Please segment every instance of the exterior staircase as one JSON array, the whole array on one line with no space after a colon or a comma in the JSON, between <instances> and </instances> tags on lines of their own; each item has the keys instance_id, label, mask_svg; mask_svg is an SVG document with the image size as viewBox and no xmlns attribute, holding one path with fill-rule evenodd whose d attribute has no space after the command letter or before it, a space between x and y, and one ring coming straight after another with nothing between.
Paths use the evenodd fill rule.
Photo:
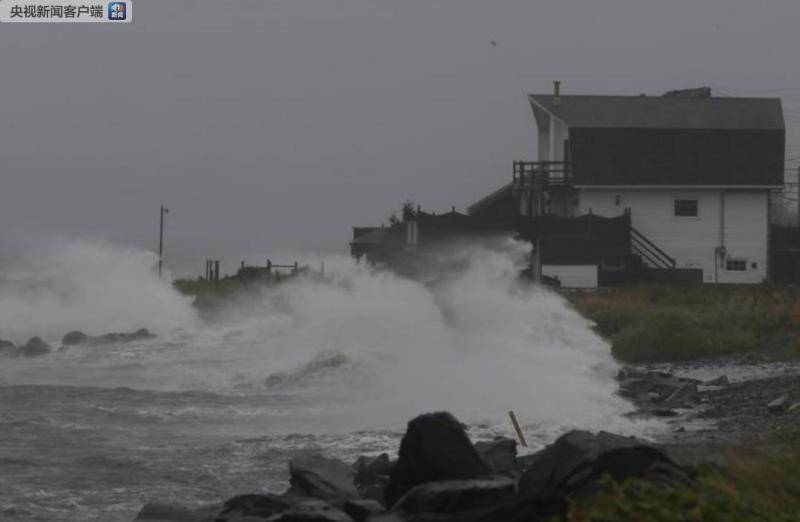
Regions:
<instances>
[{"instance_id":1,"label":"exterior staircase","mask_svg":"<svg viewBox=\"0 0 800 522\"><path fill-rule=\"evenodd\" d=\"M675 259L670 256L645 236L631 226L630 229L630 246L632 254L639 257L647 267L663 270L675 270L676 264Z\"/></svg>"}]
</instances>

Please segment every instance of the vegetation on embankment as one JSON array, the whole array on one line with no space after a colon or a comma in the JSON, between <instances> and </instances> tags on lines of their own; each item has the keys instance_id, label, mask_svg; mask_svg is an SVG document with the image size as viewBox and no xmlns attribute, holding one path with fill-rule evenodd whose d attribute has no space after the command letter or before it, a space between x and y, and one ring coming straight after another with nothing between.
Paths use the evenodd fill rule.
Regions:
<instances>
[{"instance_id":1,"label":"vegetation on embankment","mask_svg":"<svg viewBox=\"0 0 800 522\"><path fill-rule=\"evenodd\" d=\"M211 282L201 279L178 279L173 282L173 287L183 295L197 299L222 298L232 297L241 292L246 287L240 280L233 278L222 279L218 282Z\"/></svg>"},{"instance_id":2,"label":"vegetation on embankment","mask_svg":"<svg viewBox=\"0 0 800 522\"><path fill-rule=\"evenodd\" d=\"M566 296L581 314L595 322L597 331L611 341L613 355L621 361L632 363L653 363L707 358L759 351L765 358L775 360L800 357L800 290L786 287L752 286L673 286L652 284L587 293L571 293Z\"/></svg>"},{"instance_id":3,"label":"vegetation on embankment","mask_svg":"<svg viewBox=\"0 0 800 522\"><path fill-rule=\"evenodd\" d=\"M606 481L608 488L581 504L572 505L566 520L570 522L750 522L754 521L785 522L800 520L800 451L797 447L765 446L750 450L728 450L722 466L705 465L698 473L693 486L672 488L662 485L633 480L620 485Z\"/></svg>"},{"instance_id":4,"label":"vegetation on embankment","mask_svg":"<svg viewBox=\"0 0 800 522\"><path fill-rule=\"evenodd\" d=\"M241 277L240 275L222 278L218 281L208 281L202 278L194 279L177 279L171 284L178 292L193 299L193 305L203 315L207 318L211 318L214 313L230 302L251 296L257 296L267 287L272 287L295 279L300 275L318 278L321 274L302 266L297 272L284 273L274 272L265 276L262 272L254 277Z\"/></svg>"}]
</instances>

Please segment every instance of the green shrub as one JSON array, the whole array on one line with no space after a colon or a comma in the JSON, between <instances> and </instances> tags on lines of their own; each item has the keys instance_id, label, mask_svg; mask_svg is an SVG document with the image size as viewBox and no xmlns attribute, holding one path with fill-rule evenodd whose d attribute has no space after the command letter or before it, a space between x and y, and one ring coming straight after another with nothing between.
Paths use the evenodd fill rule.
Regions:
<instances>
[{"instance_id":1,"label":"green shrub","mask_svg":"<svg viewBox=\"0 0 800 522\"><path fill-rule=\"evenodd\" d=\"M798 336L800 329L800 293L795 289L752 286L674 286L656 284L591 293L572 294L568 296L578 311L596 323L596 331L611 341L613 354L622 361L635 363L658 362L712 357L766 348L770 351L769 357L780 358L795 357L800 351Z\"/></svg>"},{"instance_id":2,"label":"green shrub","mask_svg":"<svg viewBox=\"0 0 800 522\"><path fill-rule=\"evenodd\" d=\"M669 487L637 481L616 484L607 479L603 492L585 502L572 505L566 518L568 522L738 522L797 522L800 518L800 452L795 448L778 447L774 448L760 448L750 455L728 455L728 464L721 468L710 468L700 472L693 487Z\"/></svg>"},{"instance_id":3,"label":"green shrub","mask_svg":"<svg viewBox=\"0 0 800 522\"><path fill-rule=\"evenodd\" d=\"M635 323L628 326L612 337L612 353L619 359L630 362L655 362L684 359L694 357L700 354L710 354L713 350L713 342L708 333L699 320L688 311L666 309L653 311L644 315Z\"/></svg>"}]
</instances>

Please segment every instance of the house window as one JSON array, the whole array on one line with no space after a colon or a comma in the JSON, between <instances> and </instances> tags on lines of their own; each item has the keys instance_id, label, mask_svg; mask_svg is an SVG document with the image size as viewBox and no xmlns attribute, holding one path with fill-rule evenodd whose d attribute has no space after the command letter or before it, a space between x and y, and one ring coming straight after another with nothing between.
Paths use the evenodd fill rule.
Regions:
<instances>
[{"instance_id":1,"label":"house window","mask_svg":"<svg viewBox=\"0 0 800 522\"><path fill-rule=\"evenodd\" d=\"M678 217L696 217L698 214L698 200L682 199L675 199L674 202L674 215Z\"/></svg>"},{"instance_id":2,"label":"house window","mask_svg":"<svg viewBox=\"0 0 800 522\"><path fill-rule=\"evenodd\" d=\"M726 271L747 271L747 259L740 259L728 258L726 261Z\"/></svg>"}]
</instances>

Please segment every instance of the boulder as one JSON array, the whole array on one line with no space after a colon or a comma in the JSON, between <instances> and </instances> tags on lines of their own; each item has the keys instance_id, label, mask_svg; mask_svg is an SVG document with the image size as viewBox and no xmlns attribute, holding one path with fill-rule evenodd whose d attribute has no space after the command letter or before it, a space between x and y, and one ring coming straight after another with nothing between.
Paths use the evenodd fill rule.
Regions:
<instances>
[{"instance_id":1,"label":"boulder","mask_svg":"<svg viewBox=\"0 0 800 522\"><path fill-rule=\"evenodd\" d=\"M375 457L360 456L353 466L356 472L355 483L362 498L376 501L382 505L385 501L385 491L392 465L390 460L388 454L384 453Z\"/></svg>"},{"instance_id":2,"label":"boulder","mask_svg":"<svg viewBox=\"0 0 800 522\"><path fill-rule=\"evenodd\" d=\"M368 518L385 513L385 509L383 505L377 501L365 499L360 499L356 500L348 500L344 506L343 511L356 522L365 522Z\"/></svg>"},{"instance_id":3,"label":"boulder","mask_svg":"<svg viewBox=\"0 0 800 522\"><path fill-rule=\"evenodd\" d=\"M651 392L657 384L650 379L642 377L638 377L636 378L631 378L621 381L619 387L620 387L619 394L624 397L635 398Z\"/></svg>"},{"instance_id":4,"label":"boulder","mask_svg":"<svg viewBox=\"0 0 800 522\"><path fill-rule=\"evenodd\" d=\"M66 347L71 346L79 345L84 343L90 339L88 335L80 331L71 331L66 334L62 339L62 346Z\"/></svg>"},{"instance_id":5,"label":"boulder","mask_svg":"<svg viewBox=\"0 0 800 522\"><path fill-rule=\"evenodd\" d=\"M213 513L217 511L218 506L211 506L199 508L190 508L155 502L146 504L139 512L137 516L134 520L136 522L197 522L211 520Z\"/></svg>"},{"instance_id":6,"label":"boulder","mask_svg":"<svg viewBox=\"0 0 800 522\"><path fill-rule=\"evenodd\" d=\"M730 385L730 381L726 375L723 375L711 380L702 383L706 386L718 386L722 387Z\"/></svg>"},{"instance_id":7,"label":"boulder","mask_svg":"<svg viewBox=\"0 0 800 522\"><path fill-rule=\"evenodd\" d=\"M143 328L134 332L128 333L109 333L89 339L90 344L111 344L124 343L155 338L157 336L151 334L147 329Z\"/></svg>"},{"instance_id":8,"label":"boulder","mask_svg":"<svg viewBox=\"0 0 800 522\"><path fill-rule=\"evenodd\" d=\"M14 343L9 341L0 339L0 356L16 356L19 354L19 350L14 344Z\"/></svg>"},{"instance_id":9,"label":"boulder","mask_svg":"<svg viewBox=\"0 0 800 522\"><path fill-rule=\"evenodd\" d=\"M491 441L480 441L473 444L476 450L495 473L504 473L513 471L517 469L517 444L515 440L503 437L499 437Z\"/></svg>"},{"instance_id":10,"label":"boulder","mask_svg":"<svg viewBox=\"0 0 800 522\"><path fill-rule=\"evenodd\" d=\"M203 522L210 520L217 522L256 522L260 521L301 522L354 522L349 516L322 500L269 494L248 494L235 497L225 502L221 510L214 516L203 519Z\"/></svg>"},{"instance_id":11,"label":"boulder","mask_svg":"<svg viewBox=\"0 0 800 522\"><path fill-rule=\"evenodd\" d=\"M20 352L24 357L36 357L48 354L51 352L51 347L39 337L32 337L25 345L21 347Z\"/></svg>"},{"instance_id":12,"label":"boulder","mask_svg":"<svg viewBox=\"0 0 800 522\"><path fill-rule=\"evenodd\" d=\"M782 414L786 412L789 407L789 399L788 395L783 395L768 403L767 408L770 413L777 414Z\"/></svg>"},{"instance_id":13,"label":"boulder","mask_svg":"<svg viewBox=\"0 0 800 522\"><path fill-rule=\"evenodd\" d=\"M684 472L660 451L648 446L642 441L605 432L601 432L596 435L582 431L572 431L562 436L538 454L536 459L524 472L519 483L520 494L529 499L545 498L563 495L581 495L589 491L603 475L608 475L619 481L636 477L644 477L671 483L687 483L688 479Z\"/></svg>"},{"instance_id":14,"label":"boulder","mask_svg":"<svg viewBox=\"0 0 800 522\"><path fill-rule=\"evenodd\" d=\"M491 475L491 470L472 445L462 425L448 412L438 412L421 415L411 420L401 441L398 460L391 471L385 497L387 506L392 506L413 487L426 482L446 480L465 480L485 477Z\"/></svg>"},{"instance_id":15,"label":"boulder","mask_svg":"<svg viewBox=\"0 0 800 522\"><path fill-rule=\"evenodd\" d=\"M697 384L693 383L684 383L664 400L664 404L666 407L671 408L691 407L698 403L700 398L698 392Z\"/></svg>"},{"instance_id":16,"label":"boulder","mask_svg":"<svg viewBox=\"0 0 800 522\"><path fill-rule=\"evenodd\" d=\"M679 413L672 409L666 408L652 408L645 411L650 414L656 417L675 417Z\"/></svg>"},{"instance_id":17,"label":"boulder","mask_svg":"<svg viewBox=\"0 0 800 522\"><path fill-rule=\"evenodd\" d=\"M355 522L352 518L342 511L334 507L330 504L324 501L316 499L305 499L294 502L289 509L279 514L268 518L269 522Z\"/></svg>"},{"instance_id":18,"label":"boulder","mask_svg":"<svg viewBox=\"0 0 800 522\"><path fill-rule=\"evenodd\" d=\"M326 501L338 506L343 506L346 501L359 498L359 494L355 484L355 472L352 467L337 459L326 458L319 455L307 455L292 459L289 463L291 494L305 496Z\"/></svg>"},{"instance_id":19,"label":"boulder","mask_svg":"<svg viewBox=\"0 0 800 522\"><path fill-rule=\"evenodd\" d=\"M645 376L646 372L637 369L629 366L623 366L618 372L617 376L617 380L621 382L630 379L637 378L641 378Z\"/></svg>"},{"instance_id":20,"label":"boulder","mask_svg":"<svg viewBox=\"0 0 800 522\"><path fill-rule=\"evenodd\" d=\"M363 486L378 483L387 479L390 473L392 464L387 453L383 453L374 457L361 456L357 459L353 466L356 472L355 479L356 486Z\"/></svg>"},{"instance_id":21,"label":"boulder","mask_svg":"<svg viewBox=\"0 0 800 522\"><path fill-rule=\"evenodd\" d=\"M445 481L424 483L414 487L398 500L394 506L393 511L405 513L419 514L423 513L432 514L452 514L461 513L489 508L513 494L515 490L515 480L507 477L497 477L489 479Z\"/></svg>"},{"instance_id":22,"label":"boulder","mask_svg":"<svg viewBox=\"0 0 800 522\"><path fill-rule=\"evenodd\" d=\"M244 517L259 517L266 519L284 512L290 509L292 505L291 499L271 494L247 494L234 497L226 501L214 519L217 522L232 522L240 520Z\"/></svg>"}]
</instances>

